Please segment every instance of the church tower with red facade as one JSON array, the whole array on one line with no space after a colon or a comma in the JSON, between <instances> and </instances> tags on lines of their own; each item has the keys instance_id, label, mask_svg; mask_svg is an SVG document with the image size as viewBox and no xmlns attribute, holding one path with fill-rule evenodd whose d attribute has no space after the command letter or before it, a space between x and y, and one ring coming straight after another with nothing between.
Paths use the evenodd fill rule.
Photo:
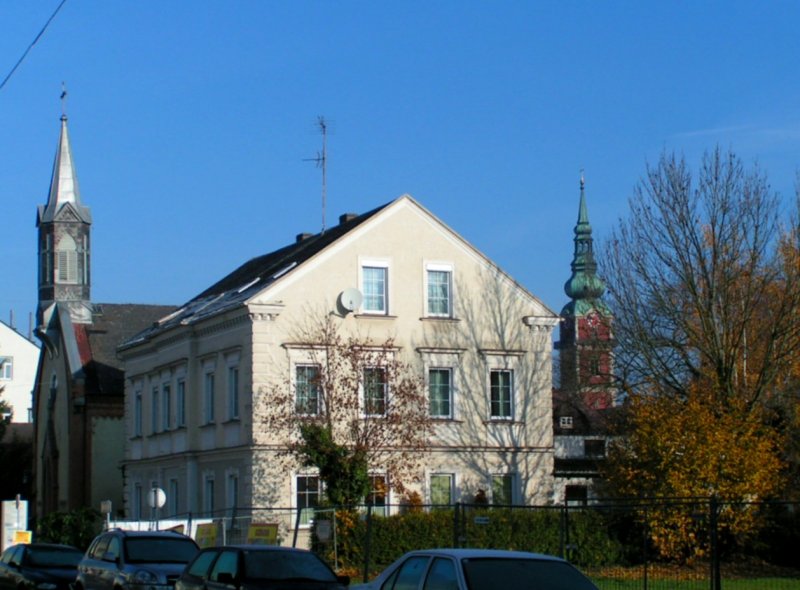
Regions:
<instances>
[{"instance_id":1,"label":"church tower with red facade","mask_svg":"<svg viewBox=\"0 0 800 590\"><path fill-rule=\"evenodd\" d=\"M559 351L560 367L560 389L563 394L573 395L588 408L601 410L611 407L614 402L612 337L613 318L610 310L601 298L605 290L605 283L596 275L597 267L593 251L592 229L588 217L585 194L585 181L581 175L578 221L574 229L574 254L571 266L572 273L564 286L565 293L571 300L561 311L562 320L557 347Z\"/></svg>"}]
</instances>

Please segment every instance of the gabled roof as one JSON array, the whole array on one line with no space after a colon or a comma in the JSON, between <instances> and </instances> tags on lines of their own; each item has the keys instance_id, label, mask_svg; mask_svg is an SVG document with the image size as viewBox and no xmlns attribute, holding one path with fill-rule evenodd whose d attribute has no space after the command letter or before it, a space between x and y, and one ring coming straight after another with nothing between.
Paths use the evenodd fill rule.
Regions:
<instances>
[{"instance_id":1,"label":"gabled roof","mask_svg":"<svg viewBox=\"0 0 800 590\"><path fill-rule=\"evenodd\" d=\"M404 195L361 215L342 215L338 225L314 235L299 235L296 242L264 255L251 259L169 315L121 345L120 350L138 345L177 325L190 325L231 309L241 306L327 248L342 239L358 227L403 202L410 204L436 222L474 254L487 264L497 268L489 259L408 195ZM515 284L519 290L538 302L553 318L557 317L543 303L507 275L499 271Z\"/></svg>"}]
</instances>

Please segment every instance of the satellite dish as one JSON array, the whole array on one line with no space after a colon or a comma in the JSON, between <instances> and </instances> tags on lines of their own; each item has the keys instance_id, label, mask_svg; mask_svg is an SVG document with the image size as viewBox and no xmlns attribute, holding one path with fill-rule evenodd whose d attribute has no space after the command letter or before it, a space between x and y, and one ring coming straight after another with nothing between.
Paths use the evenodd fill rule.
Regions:
<instances>
[{"instance_id":1,"label":"satellite dish","mask_svg":"<svg viewBox=\"0 0 800 590\"><path fill-rule=\"evenodd\" d=\"M363 300L363 295L357 288L347 288L339 295L339 301L342 308L349 312L352 312L356 310L360 307Z\"/></svg>"}]
</instances>

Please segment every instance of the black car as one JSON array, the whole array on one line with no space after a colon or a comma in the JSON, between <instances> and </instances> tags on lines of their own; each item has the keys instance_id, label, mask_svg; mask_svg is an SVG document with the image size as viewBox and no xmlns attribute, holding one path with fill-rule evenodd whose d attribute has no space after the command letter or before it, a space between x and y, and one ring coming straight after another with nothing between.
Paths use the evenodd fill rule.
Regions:
<instances>
[{"instance_id":1,"label":"black car","mask_svg":"<svg viewBox=\"0 0 800 590\"><path fill-rule=\"evenodd\" d=\"M348 576L337 576L325 562L312 552L300 549L274 546L252 545L241 545L209 548L202 551L188 566L176 584L175 590L342 590L348 586L350 581Z\"/></svg>"},{"instance_id":2,"label":"black car","mask_svg":"<svg viewBox=\"0 0 800 590\"><path fill-rule=\"evenodd\" d=\"M34 544L19 544L8 547L0 557L0 590L67 590L76 577L77 566L83 555L79 549L68 545L36 543Z\"/></svg>"},{"instance_id":3,"label":"black car","mask_svg":"<svg viewBox=\"0 0 800 590\"><path fill-rule=\"evenodd\" d=\"M104 532L95 538L80 562L74 586L75 590L172 590L174 583L188 562L194 558L199 550L197 544L189 537L175 532L163 531L135 532L115 529Z\"/></svg>"}]
</instances>

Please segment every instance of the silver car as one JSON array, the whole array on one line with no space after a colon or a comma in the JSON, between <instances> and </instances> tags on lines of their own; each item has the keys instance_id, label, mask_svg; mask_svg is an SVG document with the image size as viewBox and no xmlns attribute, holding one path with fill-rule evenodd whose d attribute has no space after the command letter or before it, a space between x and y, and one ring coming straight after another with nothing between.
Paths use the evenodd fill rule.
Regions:
<instances>
[{"instance_id":1,"label":"silver car","mask_svg":"<svg viewBox=\"0 0 800 590\"><path fill-rule=\"evenodd\" d=\"M525 552L471 549L432 549L408 552L397 560L370 583L352 586L351 590L510 590L518 589L557 590L598 590L596 586L576 568L564 560L553 556Z\"/></svg>"},{"instance_id":2,"label":"silver car","mask_svg":"<svg viewBox=\"0 0 800 590\"><path fill-rule=\"evenodd\" d=\"M200 549L190 537L174 532L135 532L119 530L109 530L94 539L78 566L77 578L74 585L75 590L172 590L175 582L189 561L193 559Z\"/></svg>"}]
</instances>

